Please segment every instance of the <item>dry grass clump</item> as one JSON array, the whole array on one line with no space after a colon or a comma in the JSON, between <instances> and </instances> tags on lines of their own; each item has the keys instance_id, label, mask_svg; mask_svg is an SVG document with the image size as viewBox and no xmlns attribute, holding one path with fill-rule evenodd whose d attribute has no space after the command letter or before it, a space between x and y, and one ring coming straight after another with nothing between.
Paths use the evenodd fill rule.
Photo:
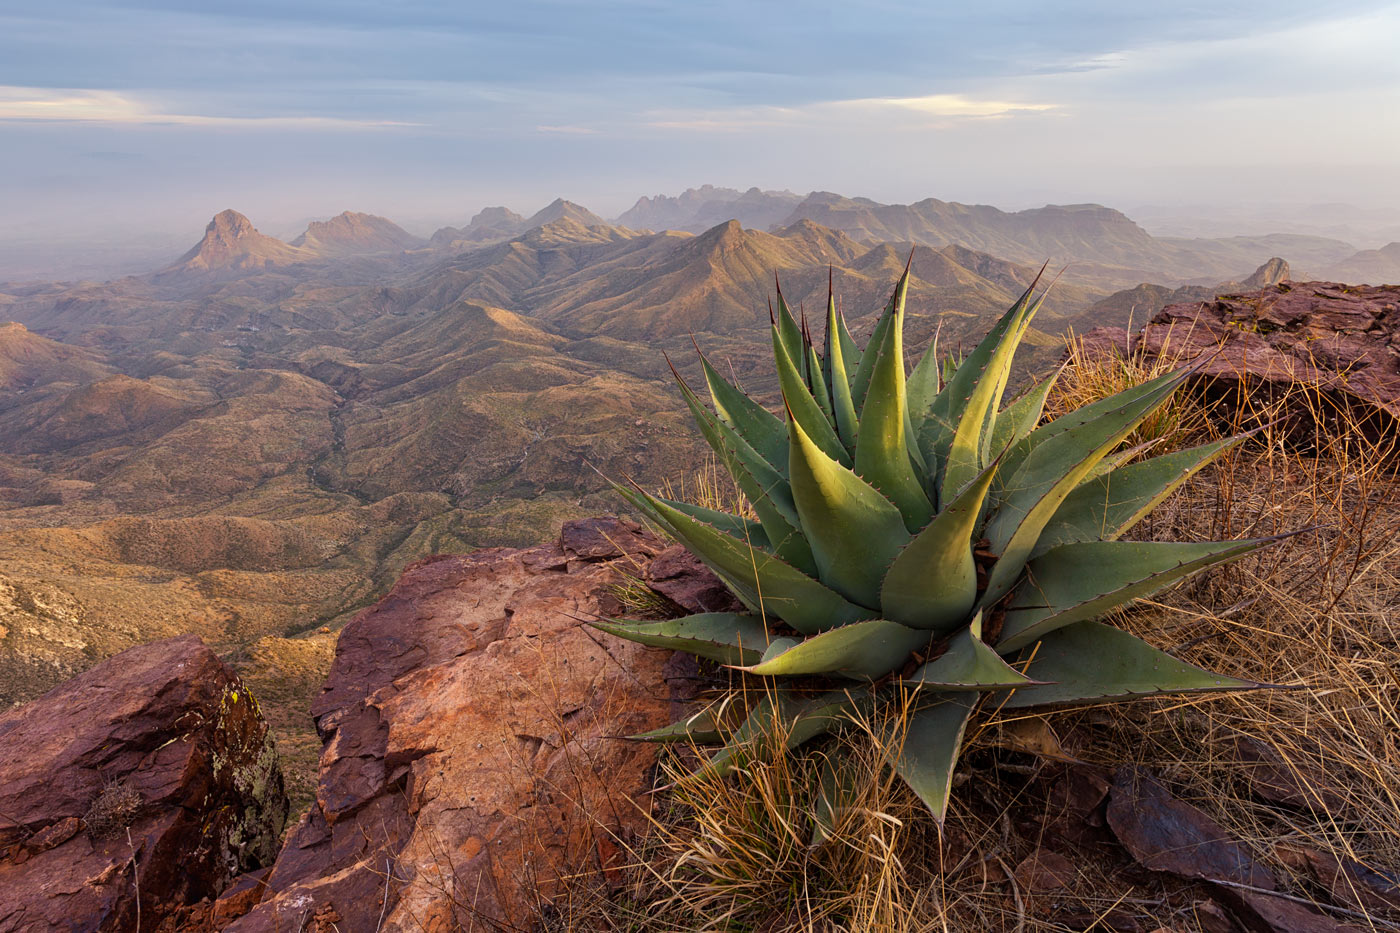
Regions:
<instances>
[{"instance_id":1,"label":"dry grass clump","mask_svg":"<svg viewBox=\"0 0 1400 933\"><path fill-rule=\"evenodd\" d=\"M1176 361L1165 355L1148 358L1139 351L1125 356L1094 353L1072 331L1067 338L1063 371L1046 402L1045 419L1051 420L1165 374L1176 368ZM1151 443L1166 445L1162 449L1188 445L1188 439L1209 430L1209 420L1205 407L1180 390L1153 412L1123 441L1125 448Z\"/></svg>"},{"instance_id":2,"label":"dry grass clump","mask_svg":"<svg viewBox=\"0 0 1400 933\"><path fill-rule=\"evenodd\" d=\"M664 498L688 502L706 508L738 514L751 518L755 517L751 508L735 484L729 472L721 466L711 451L705 457L701 465L688 476L681 476L675 479L665 478L659 494Z\"/></svg>"},{"instance_id":3,"label":"dry grass clump","mask_svg":"<svg viewBox=\"0 0 1400 933\"><path fill-rule=\"evenodd\" d=\"M1141 603L1109 621L1205 668L1285 688L1061 710L1046 720L1020 711L1002 717L987 707L969 728L948 821L941 833L886 766L880 740L889 724L869 724L835 831L820 846L810 846L813 778L826 760L822 747L784 756L776 735L732 778L677 784L695 758L663 756L660 783L676 785L662 793L653 835L635 856L622 892L573 900L555 928L580 930L887 931L1019 931L1202 929L1220 891L1139 868L1101 827L1067 843L1048 803L1070 760L1098 767L1105 776L1126 763L1149 769L1227 829L1278 877L1281 893L1320 904L1335 919L1367 930L1400 930L1400 914L1378 906L1353 884L1329 880L1308 867L1308 851L1400 876L1400 435L1369 430L1362 416L1318 391L1302 386L1260 402L1240 393L1208 405L1186 392L1167 406L1170 416L1131 441L1179 447L1258 428L1258 434L1186 483L1133 532L1143 539L1206 540L1294 533L1272 546ZM1097 361L1080 355L1066 369L1054 406L1075 407L1156 374L1143 361ZM1074 853L1072 874L1047 891L1024 871L1023 862L1041 845ZM1269 791L1238 743L1252 737L1277 766L1289 800Z\"/></svg>"},{"instance_id":4,"label":"dry grass clump","mask_svg":"<svg viewBox=\"0 0 1400 933\"><path fill-rule=\"evenodd\" d=\"M123 778L104 787L83 816L84 828L92 839L101 840L119 837L133 823L144 802L142 795Z\"/></svg>"}]
</instances>

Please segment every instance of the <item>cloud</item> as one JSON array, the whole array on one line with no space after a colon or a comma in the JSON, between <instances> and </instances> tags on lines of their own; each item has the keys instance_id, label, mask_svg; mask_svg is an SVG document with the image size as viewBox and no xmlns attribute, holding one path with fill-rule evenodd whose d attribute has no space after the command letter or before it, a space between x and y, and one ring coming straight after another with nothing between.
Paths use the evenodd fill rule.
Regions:
<instances>
[{"instance_id":1,"label":"cloud","mask_svg":"<svg viewBox=\"0 0 1400 933\"><path fill-rule=\"evenodd\" d=\"M821 101L793 107L742 107L704 110L653 112L645 121L645 125L652 128L724 133L740 132L759 128L816 125L835 125L868 116L888 117L902 112L922 118L943 118L945 128L961 120L997 118L1056 110L1060 105L1040 102L1019 102L946 93L911 97L876 97Z\"/></svg>"},{"instance_id":2,"label":"cloud","mask_svg":"<svg viewBox=\"0 0 1400 933\"><path fill-rule=\"evenodd\" d=\"M0 85L0 122L49 122L130 125L154 125L221 126L286 128L360 129L415 125L397 121L356 120L319 116L228 116L163 112L126 93L89 89L20 87Z\"/></svg>"},{"instance_id":3,"label":"cloud","mask_svg":"<svg viewBox=\"0 0 1400 933\"><path fill-rule=\"evenodd\" d=\"M1057 104L1016 102L991 99L977 99L958 94L935 94L917 97L899 98L869 98L835 102L833 106L872 108L892 108L908 110L930 116L958 118L1001 117L1023 112L1039 112L1057 109Z\"/></svg>"},{"instance_id":4,"label":"cloud","mask_svg":"<svg viewBox=\"0 0 1400 933\"><path fill-rule=\"evenodd\" d=\"M545 133L569 135L595 135L599 134L599 130L588 127L573 125L539 125L535 127L537 132Z\"/></svg>"}]
</instances>

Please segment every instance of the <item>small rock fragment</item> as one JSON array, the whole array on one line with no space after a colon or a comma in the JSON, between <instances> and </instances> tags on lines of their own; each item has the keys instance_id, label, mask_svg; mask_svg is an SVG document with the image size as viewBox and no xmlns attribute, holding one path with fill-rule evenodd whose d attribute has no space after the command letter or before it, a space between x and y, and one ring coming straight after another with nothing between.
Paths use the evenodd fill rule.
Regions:
<instances>
[{"instance_id":1,"label":"small rock fragment","mask_svg":"<svg viewBox=\"0 0 1400 933\"><path fill-rule=\"evenodd\" d=\"M1243 766L1243 774L1255 794L1268 801L1301 808L1321 808L1334 813L1342 809L1346 801L1341 793L1326 780L1325 776L1313 763L1297 759L1287 760L1273 746L1250 736L1237 736L1234 747L1235 755Z\"/></svg>"},{"instance_id":2,"label":"small rock fragment","mask_svg":"<svg viewBox=\"0 0 1400 933\"><path fill-rule=\"evenodd\" d=\"M1107 813L1109 826L1136 860L1145 867L1187 878L1228 881L1273 891L1277 883L1269 869L1255 861L1243 846L1199 809L1173 797L1164 785L1149 773L1126 765L1117 774L1111 791Z\"/></svg>"},{"instance_id":3,"label":"small rock fragment","mask_svg":"<svg viewBox=\"0 0 1400 933\"><path fill-rule=\"evenodd\" d=\"M742 607L731 593L701 561L682 546L676 545L661 551L647 571L646 582L651 589L691 613L736 611Z\"/></svg>"},{"instance_id":4,"label":"small rock fragment","mask_svg":"<svg viewBox=\"0 0 1400 933\"><path fill-rule=\"evenodd\" d=\"M1022 891L1039 892L1056 890L1068 886L1075 878L1077 873L1072 863L1064 855L1042 848L1038 848L1023 860L1013 871L1013 876Z\"/></svg>"}]
</instances>

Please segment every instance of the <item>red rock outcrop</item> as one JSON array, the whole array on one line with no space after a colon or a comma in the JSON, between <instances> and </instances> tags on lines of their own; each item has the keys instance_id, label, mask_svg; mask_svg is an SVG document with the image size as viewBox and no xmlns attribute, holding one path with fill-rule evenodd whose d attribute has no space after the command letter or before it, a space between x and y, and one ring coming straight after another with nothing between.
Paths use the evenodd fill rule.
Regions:
<instances>
[{"instance_id":1,"label":"red rock outcrop","mask_svg":"<svg viewBox=\"0 0 1400 933\"><path fill-rule=\"evenodd\" d=\"M312 708L324 741L316 802L284 846L258 906L226 929L240 933L295 929L308 917L332 918L339 932L468 929L485 918L511 929L532 919L562 872L606 868L618 857L620 842L642 826L655 748L621 737L669 723L683 679L668 677L669 654L598 635L583 621L623 612L615 594L625 575L640 580L663 544L636 525L613 518L566 524L561 543L525 549L487 549L464 556L433 557L411 566L390 593L344 628L324 692Z\"/></svg>"},{"instance_id":2,"label":"red rock outcrop","mask_svg":"<svg viewBox=\"0 0 1400 933\"><path fill-rule=\"evenodd\" d=\"M178 928L196 904L217 896L234 876L272 861L286 818L288 805L274 747L256 703L238 677L195 637L187 635L129 649L23 706L0 714L0 931L138 931Z\"/></svg>"},{"instance_id":3,"label":"red rock outcrop","mask_svg":"<svg viewBox=\"0 0 1400 933\"><path fill-rule=\"evenodd\" d=\"M1384 419L1400 419L1400 286L1358 286L1321 282L1279 282L1252 293L1223 296L1213 301L1172 305L1163 309L1139 334L1130 336L1120 328L1098 328L1083 337L1090 355L1140 351L1147 359L1165 357L1184 363L1203 361L1199 376L1219 390L1257 392L1287 391L1299 384L1319 388L1336 402L1364 414L1374 414Z\"/></svg>"}]
</instances>

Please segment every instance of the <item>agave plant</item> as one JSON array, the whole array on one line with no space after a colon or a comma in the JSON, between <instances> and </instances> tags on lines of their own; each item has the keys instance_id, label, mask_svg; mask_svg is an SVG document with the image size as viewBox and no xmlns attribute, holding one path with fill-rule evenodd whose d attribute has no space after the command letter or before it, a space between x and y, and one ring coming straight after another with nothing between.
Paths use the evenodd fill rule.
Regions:
<instances>
[{"instance_id":1,"label":"agave plant","mask_svg":"<svg viewBox=\"0 0 1400 933\"><path fill-rule=\"evenodd\" d=\"M1235 437L1151 458L1120 449L1124 438L1180 385L1188 371L1174 372L1040 424L1053 375L1003 406L1014 353L1040 304L1034 282L964 359L940 358L935 342L906 375L902 331L909 272L906 268L862 352L829 297L821 353L779 294L771 338L786 417L765 410L700 357L713 411L677 376L698 426L749 503L752 519L617 486L630 503L708 564L749 611L705 614L661 622L615 620L595 623L598 629L644 644L685 650L772 681L741 726L726 734L715 715L698 715L642 738L724 742L702 770L725 772L748 741L778 724L789 748L913 695L902 741L891 745L890 764L941 822L962 735L979 698L991 694L1002 709L1257 687L1180 661L1096 617L1211 566L1239 558L1272 539L1213 542L1137 542L1118 539L1184 480L1241 439Z\"/></svg>"}]
</instances>

